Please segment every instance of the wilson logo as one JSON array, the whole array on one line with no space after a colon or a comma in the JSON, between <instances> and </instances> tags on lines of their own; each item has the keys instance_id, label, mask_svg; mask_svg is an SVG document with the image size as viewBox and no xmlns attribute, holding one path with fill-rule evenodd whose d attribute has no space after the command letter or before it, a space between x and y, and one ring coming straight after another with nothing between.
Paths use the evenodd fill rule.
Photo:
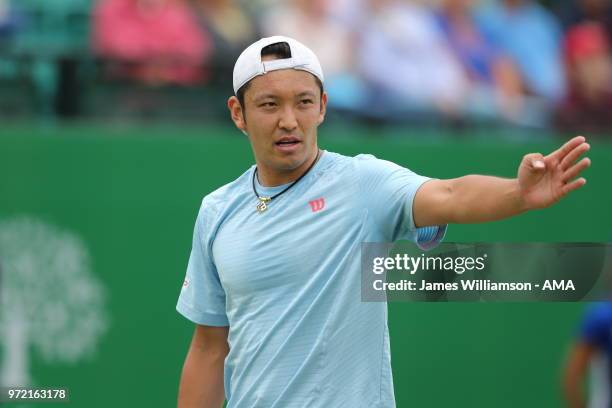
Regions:
<instances>
[{"instance_id":1,"label":"wilson logo","mask_svg":"<svg viewBox=\"0 0 612 408\"><path fill-rule=\"evenodd\" d=\"M313 212L317 212L322 210L325 206L325 202L324 198L319 198L308 202L312 211Z\"/></svg>"}]
</instances>

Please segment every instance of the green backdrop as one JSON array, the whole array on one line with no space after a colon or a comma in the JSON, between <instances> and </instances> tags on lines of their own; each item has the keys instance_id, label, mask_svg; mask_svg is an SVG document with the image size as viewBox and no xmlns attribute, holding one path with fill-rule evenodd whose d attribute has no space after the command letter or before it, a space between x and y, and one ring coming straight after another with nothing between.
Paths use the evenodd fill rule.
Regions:
<instances>
[{"instance_id":1,"label":"green backdrop","mask_svg":"<svg viewBox=\"0 0 612 408\"><path fill-rule=\"evenodd\" d=\"M33 350L30 370L37 384L70 387L72 395L71 407L163 407L174 406L180 371L194 326L174 311L190 249L193 224L202 196L239 176L252 161L250 146L239 133L228 127L204 127L81 125L46 127L4 124L0 130L0 220L22 214L33 215L80 235L92 254L93 270L106 287L110 329L100 340L97 353L75 364L62 363L48 364ZM560 407L560 367L584 305L555 303L507 304L395 304L389 304L393 367L398 407ZM522 155L531 151L547 152L559 143L551 140L533 144L508 143L491 134L466 141L432 131L420 133L395 129L391 132L322 128L320 142L323 148L347 154L370 153L396 162L430 177L446 178L475 173L513 177ZM612 144L593 142L587 186L555 207L496 223L450 227L446 241L536 241L603 242L612 239L610 176L612 172Z\"/></svg>"}]
</instances>

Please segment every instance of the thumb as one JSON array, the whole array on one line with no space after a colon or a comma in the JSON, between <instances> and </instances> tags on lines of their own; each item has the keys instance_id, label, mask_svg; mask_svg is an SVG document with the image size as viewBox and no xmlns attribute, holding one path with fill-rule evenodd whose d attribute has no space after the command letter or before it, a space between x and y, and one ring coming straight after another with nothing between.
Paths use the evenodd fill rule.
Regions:
<instances>
[{"instance_id":1,"label":"thumb","mask_svg":"<svg viewBox=\"0 0 612 408\"><path fill-rule=\"evenodd\" d=\"M524 164L531 170L539 172L546 169L546 166L543 155L540 153L532 153L524 156Z\"/></svg>"}]
</instances>

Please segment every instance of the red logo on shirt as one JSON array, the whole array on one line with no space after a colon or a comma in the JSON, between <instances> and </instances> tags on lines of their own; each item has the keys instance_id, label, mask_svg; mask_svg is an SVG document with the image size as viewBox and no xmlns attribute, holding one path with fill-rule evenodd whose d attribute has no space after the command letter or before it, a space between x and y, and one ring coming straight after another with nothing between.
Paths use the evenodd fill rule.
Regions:
<instances>
[{"instance_id":1,"label":"red logo on shirt","mask_svg":"<svg viewBox=\"0 0 612 408\"><path fill-rule=\"evenodd\" d=\"M325 202L324 198L319 198L308 202L312 211L313 212L317 212L321 210L325 207Z\"/></svg>"}]
</instances>

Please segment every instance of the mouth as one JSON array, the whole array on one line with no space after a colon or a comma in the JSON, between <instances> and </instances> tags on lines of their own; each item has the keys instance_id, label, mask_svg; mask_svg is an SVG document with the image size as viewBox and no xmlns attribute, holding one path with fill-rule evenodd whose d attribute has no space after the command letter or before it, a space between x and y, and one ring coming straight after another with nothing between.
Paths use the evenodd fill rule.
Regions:
<instances>
[{"instance_id":1,"label":"mouth","mask_svg":"<svg viewBox=\"0 0 612 408\"><path fill-rule=\"evenodd\" d=\"M291 136L287 136L282 138L275 142L275 147L279 150L285 152L292 152L296 150L302 142L299 138Z\"/></svg>"},{"instance_id":2,"label":"mouth","mask_svg":"<svg viewBox=\"0 0 612 408\"><path fill-rule=\"evenodd\" d=\"M301 143L300 139L296 137L292 137L290 136L288 137L284 137L275 142L276 147L277 146L293 146L298 144Z\"/></svg>"}]
</instances>

